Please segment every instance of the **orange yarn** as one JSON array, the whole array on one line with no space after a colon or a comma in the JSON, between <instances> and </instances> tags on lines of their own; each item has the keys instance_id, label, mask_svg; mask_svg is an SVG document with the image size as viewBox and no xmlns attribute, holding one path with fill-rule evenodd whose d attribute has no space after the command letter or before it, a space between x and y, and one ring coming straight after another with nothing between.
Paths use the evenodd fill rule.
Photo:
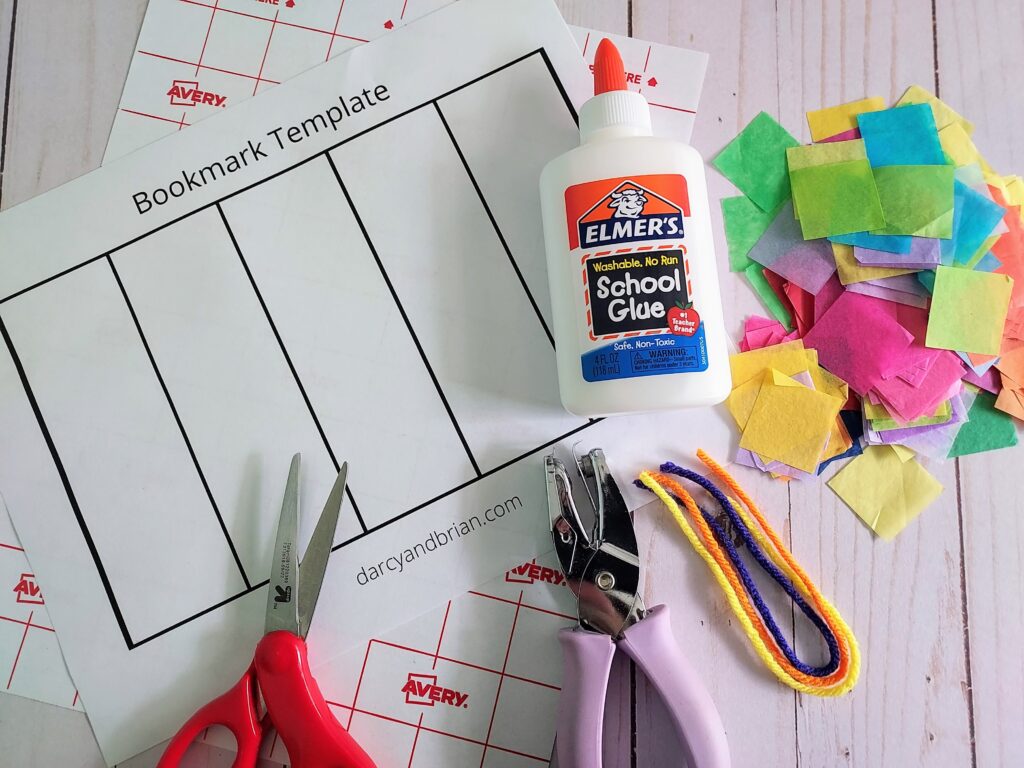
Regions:
<instances>
[{"instance_id":1,"label":"orange yarn","mask_svg":"<svg viewBox=\"0 0 1024 768\"><path fill-rule=\"evenodd\" d=\"M734 591L744 611L775 660L796 680L810 686L819 687L830 687L844 681L849 671L849 653L841 653L839 665L835 672L826 677L814 677L795 669L779 650L751 603L733 565L715 541L713 534L689 492L670 475L652 472L651 477L681 500L704 541L709 552L718 564ZM812 593L815 606L838 639L842 638L842 633L830 620L819 600L820 596L815 588ZM778 543L771 532L773 543Z\"/></svg>"}]
</instances>

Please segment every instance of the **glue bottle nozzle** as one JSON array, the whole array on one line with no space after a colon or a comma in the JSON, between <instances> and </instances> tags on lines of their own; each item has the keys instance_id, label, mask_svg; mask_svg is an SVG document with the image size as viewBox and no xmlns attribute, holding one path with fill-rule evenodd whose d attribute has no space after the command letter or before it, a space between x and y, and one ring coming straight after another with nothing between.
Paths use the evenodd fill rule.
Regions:
<instances>
[{"instance_id":1,"label":"glue bottle nozzle","mask_svg":"<svg viewBox=\"0 0 1024 768\"><path fill-rule=\"evenodd\" d=\"M623 62L620 53L615 45L609 39L605 38L599 42L594 63L594 94L599 95L611 91L620 91L627 90L625 71Z\"/></svg>"}]
</instances>

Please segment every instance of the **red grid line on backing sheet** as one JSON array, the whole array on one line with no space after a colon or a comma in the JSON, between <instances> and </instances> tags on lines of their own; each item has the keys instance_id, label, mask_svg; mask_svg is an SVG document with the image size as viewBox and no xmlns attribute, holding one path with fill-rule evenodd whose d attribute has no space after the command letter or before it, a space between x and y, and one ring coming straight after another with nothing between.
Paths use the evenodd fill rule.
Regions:
<instances>
[{"instance_id":1,"label":"red grid line on backing sheet","mask_svg":"<svg viewBox=\"0 0 1024 768\"><path fill-rule=\"evenodd\" d=\"M11 669L9 677L6 685L6 689L9 690L24 646L29 630L32 625L32 618L34 614L33 610L29 615L28 621L25 622L25 626L19 647Z\"/></svg>"},{"instance_id":2,"label":"red grid line on backing sheet","mask_svg":"<svg viewBox=\"0 0 1024 768\"><path fill-rule=\"evenodd\" d=\"M655 107L666 109L679 112L696 115L697 114L696 110L684 108L663 104L652 102L648 102L650 106Z\"/></svg>"},{"instance_id":3,"label":"red grid line on backing sheet","mask_svg":"<svg viewBox=\"0 0 1024 768\"><path fill-rule=\"evenodd\" d=\"M501 693L502 683L506 678L560 692L560 687L549 683L509 673L507 668L519 616L521 610L529 610L575 622L576 617L532 605L523 601L523 590L517 600L470 590L472 595L514 606L516 610L513 619L502 669L493 669L466 661L442 655L440 651L450 614L451 600L447 606L435 650L429 651L374 638L368 642L351 705L327 700L328 705L348 711L349 715L346 729L351 730L353 718L357 713L416 729L412 749L414 754L419 733L423 731L478 745L483 748L481 759L482 766L488 750L496 750L545 764L549 762L549 757L535 755L490 743L490 738ZM437 661L443 661L468 668L497 675L499 680L486 737L484 741L422 725L422 712L417 722L409 721L358 707L358 701L370 654L375 645L381 646L432 658L435 669ZM410 766L413 757L410 753Z\"/></svg>"},{"instance_id":4,"label":"red grid line on backing sheet","mask_svg":"<svg viewBox=\"0 0 1024 768\"><path fill-rule=\"evenodd\" d=\"M485 743L479 740L422 725L390 716L356 708L327 699L326 704L342 709L346 709L353 713L370 716L385 721L414 728L418 727L422 731L451 738L484 747ZM550 758L539 756L509 748L491 744L486 746L491 749L547 764L550 762Z\"/></svg>"},{"instance_id":5,"label":"red grid line on backing sheet","mask_svg":"<svg viewBox=\"0 0 1024 768\"><path fill-rule=\"evenodd\" d=\"M520 592L509 636L502 668L500 675L497 689L483 749L480 762L480 768L483 768L486 758L487 751L490 745L490 739L503 683L506 676L506 671L517 624L522 604L523 592L521 589Z\"/></svg>"},{"instance_id":6,"label":"red grid line on backing sheet","mask_svg":"<svg viewBox=\"0 0 1024 768\"><path fill-rule=\"evenodd\" d=\"M0 542L0 548L13 550L20 552L24 552L24 549L19 546L9 544Z\"/></svg>"},{"instance_id":7,"label":"red grid line on backing sheet","mask_svg":"<svg viewBox=\"0 0 1024 768\"><path fill-rule=\"evenodd\" d=\"M212 27L218 8L219 0L215 0L214 4L212 7L210 18L199 57L196 66L196 70L195 74L198 76L200 70Z\"/></svg>"},{"instance_id":8,"label":"red grid line on backing sheet","mask_svg":"<svg viewBox=\"0 0 1024 768\"><path fill-rule=\"evenodd\" d=\"M652 46L649 45L647 51L641 75L645 75L647 71L649 63L650 56L652 51ZM641 76L641 81L638 85L637 92L642 94L645 83L643 82Z\"/></svg>"},{"instance_id":9,"label":"red grid line on backing sheet","mask_svg":"<svg viewBox=\"0 0 1024 768\"><path fill-rule=\"evenodd\" d=\"M256 77L256 82L253 89L253 96L255 96L262 78L262 74L273 37L274 31L276 28L279 12L280 11L276 11L272 21L271 26L263 56L261 61L259 70Z\"/></svg>"},{"instance_id":10,"label":"red grid line on backing sheet","mask_svg":"<svg viewBox=\"0 0 1024 768\"><path fill-rule=\"evenodd\" d=\"M525 603L519 603L510 599L470 590L469 594L513 605L521 604L521 607L538 612L551 615L571 621L577 621L578 617L543 608Z\"/></svg>"},{"instance_id":11,"label":"red grid line on backing sheet","mask_svg":"<svg viewBox=\"0 0 1024 768\"><path fill-rule=\"evenodd\" d=\"M417 723L412 746L410 752L409 760L407 764L407 768L411 768L414 757L419 735L422 727L423 713L420 713L418 722Z\"/></svg>"},{"instance_id":12,"label":"red grid line on backing sheet","mask_svg":"<svg viewBox=\"0 0 1024 768\"><path fill-rule=\"evenodd\" d=\"M0 615L0 621L7 622L23 626L24 628L20 644L10 671L5 690L10 690L17 667L24 647L28 641L29 631L31 629L52 633L56 631L51 627L33 622L35 610L31 611L27 620ZM70 706L73 710L76 706L79 695L76 689ZM20 548L0 543L0 546L17 551L24 551Z\"/></svg>"},{"instance_id":13,"label":"red grid line on backing sheet","mask_svg":"<svg viewBox=\"0 0 1024 768\"><path fill-rule=\"evenodd\" d=\"M279 19L275 22L279 25L330 36L334 38L341 38L359 42L368 42L368 39L337 32L337 20L333 31L295 23ZM219 7L215 9L221 13L231 14L260 21L271 22L270 18L232 9ZM213 9L213 5L195 0L178 0L184 3L201 7ZM338 18L340 21L341 10L339 8Z\"/></svg>"},{"instance_id":14,"label":"red grid line on backing sheet","mask_svg":"<svg viewBox=\"0 0 1024 768\"><path fill-rule=\"evenodd\" d=\"M139 54L190 66L195 66L199 69L204 69L233 76L257 81L257 83L262 82L278 85L280 81L273 80L259 76L220 68L212 66L153 52L147 51L139 49Z\"/></svg>"},{"instance_id":15,"label":"red grid line on backing sheet","mask_svg":"<svg viewBox=\"0 0 1024 768\"><path fill-rule=\"evenodd\" d=\"M28 620L23 620L0 615L0 621L5 621L11 623L22 625L27 629L31 628L44 630L50 632L56 632L53 628L31 622L33 612L30 612L30 616Z\"/></svg>"},{"instance_id":16,"label":"red grid line on backing sheet","mask_svg":"<svg viewBox=\"0 0 1024 768\"><path fill-rule=\"evenodd\" d=\"M434 655L434 658L432 664L432 669L436 669L436 665L439 657L441 646L446 628L451 606L451 601L449 600L445 610L445 614Z\"/></svg>"},{"instance_id":17,"label":"red grid line on backing sheet","mask_svg":"<svg viewBox=\"0 0 1024 768\"><path fill-rule=\"evenodd\" d=\"M189 126L191 124L184 121L185 113L183 113L182 118L178 120L150 114L126 108L121 108L121 111L139 116L172 123L179 126L179 130L183 127Z\"/></svg>"},{"instance_id":18,"label":"red grid line on backing sheet","mask_svg":"<svg viewBox=\"0 0 1024 768\"><path fill-rule=\"evenodd\" d=\"M340 21L342 12L343 12L345 0L341 0L337 15L335 21L333 30L330 39L327 52L325 57L325 61L330 59L334 41L337 35L337 31Z\"/></svg>"}]
</instances>

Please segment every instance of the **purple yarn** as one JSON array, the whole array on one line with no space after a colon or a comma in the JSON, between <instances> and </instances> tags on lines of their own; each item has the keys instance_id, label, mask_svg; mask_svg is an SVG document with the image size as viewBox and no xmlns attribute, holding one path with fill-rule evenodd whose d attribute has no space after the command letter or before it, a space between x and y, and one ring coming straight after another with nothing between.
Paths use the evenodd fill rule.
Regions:
<instances>
[{"instance_id":1,"label":"purple yarn","mask_svg":"<svg viewBox=\"0 0 1024 768\"><path fill-rule=\"evenodd\" d=\"M821 634L829 650L829 662L821 667L812 666L800 660L779 627L745 564L740 557L738 549L717 518L702 508L701 513L711 529L717 542L722 546L739 575L746 590L772 636L788 661L802 673L815 677L828 677L839 668L840 654L838 643L833 632L818 614L806 601L788 577L768 558L728 499L716 485L702 475L669 462L660 466L661 471L676 475L699 485L707 491L719 505L743 543L751 553L760 568L780 586ZM647 488L638 479L635 483L638 487Z\"/></svg>"}]
</instances>

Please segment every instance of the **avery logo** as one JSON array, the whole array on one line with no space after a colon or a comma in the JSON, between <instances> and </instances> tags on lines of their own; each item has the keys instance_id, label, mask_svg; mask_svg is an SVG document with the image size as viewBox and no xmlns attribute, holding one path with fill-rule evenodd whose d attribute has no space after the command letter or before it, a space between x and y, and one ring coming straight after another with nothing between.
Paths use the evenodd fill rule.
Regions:
<instances>
[{"instance_id":1,"label":"avery logo","mask_svg":"<svg viewBox=\"0 0 1024 768\"><path fill-rule=\"evenodd\" d=\"M646 240L672 239L677 240L684 236L684 217L689 215L689 205L685 178L679 175L662 174L630 178L618 178L576 185L566 190L566 208L569 225L570 249L582 248L587 249Z\"/></svg>"},{"instance_id":2,"label":"avery logo","mask_svg":"<svg viewBox=\"0 0 1024 768\"><path fill-rule=\"evenodd\" d=\"M279 585L275 585L275 589L276 593L274 599L275 603L281 604L290 602L292 597L292 587L290 586L283 588Z\"/></svg>"},{"instance_id":3,"label":"avery logo","mask_svg":"<svg viewBox=\"0 0 1024 768\"><path fill-rule=\"evenodd\" d=\"M561 571L540 565L532 561L523 564L506 572L505 577L506 582L530 584L537 582L549 583L557 586L563 584L565 580Z\"/></svg>"},{"instance_id":4,"label":"avery logo","mask_svg":"<svg viewBox=\"0 0 1024 768\"><path fill-rule=\"evenodd\" d=\"M407 681L401 690L406 696L405 703L432 707L437 703L445 704L453 707L468 709L469 694L437 685L437 675L429 675L409 673Z\"/></svg>"},{"instance_id":5,"label":"avery logo","mask_svg":"<svg viewBox=\"0 0 1024 768\"><path fill-rule=\"evenodd\" d=\"M201 104L218 107L226 106L227 97L199 89L199 83L195 81L174 80L167 94L170 98L170 105L191 107Z\"/></svg>"},{"instance_id":6,"label":"avery logo","mask_svg":"<svg viewBox=\"0 0 1024 768\"><path fill-rule=\"evenodd\" d=\"M17 595L16 599L18 603L42 605L44 602L40 588L34 580L34 574L28 573L22 573L13 590Z\"/></svg>"}]
</instances>

